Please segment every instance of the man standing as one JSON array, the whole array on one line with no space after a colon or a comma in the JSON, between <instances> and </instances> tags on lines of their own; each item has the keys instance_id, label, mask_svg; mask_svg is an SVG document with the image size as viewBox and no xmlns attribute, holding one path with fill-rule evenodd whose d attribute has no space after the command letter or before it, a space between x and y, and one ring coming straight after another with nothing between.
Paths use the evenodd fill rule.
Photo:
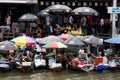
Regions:
<instances>
[{"instance_id":1,"label":"man standing","mask_svg":"<svg viewBox=\"0 0 120 80\"><path fill-rule=\"evenodd\" d=\"M46 28L47 35L52 35L53 33L53 26L50 25L50 23L47 24L47 30Z\"/></svg>"}]
</instances>

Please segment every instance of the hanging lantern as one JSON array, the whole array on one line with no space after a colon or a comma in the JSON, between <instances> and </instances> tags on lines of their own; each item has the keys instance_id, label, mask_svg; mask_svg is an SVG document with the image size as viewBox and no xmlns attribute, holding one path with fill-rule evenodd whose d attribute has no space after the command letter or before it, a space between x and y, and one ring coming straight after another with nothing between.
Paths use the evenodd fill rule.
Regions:
<instances>
[{"instance_id":1,"label":"hanging lantern","mask_svg":"<svg viewBox=\"0 0 120 80\"><path fill-rule=\"evenodd\" d=\"M92 2L89 2L89 6L92 6Z\"/></svg>"},{"instance_id":2,"label":"hanging lantern","mask_svg":"<svg viewBox=\"0 0 120 80\"><path fill-rule=\"evenodd\" d=\"M75 6L75 2L72 2L72 6Z\"/></svg>"},{"instance_id":3,"label":"hanging lantern","mask_svg":"<svg viewBox=\"0 0 120 80\"><path fill-rule=\"evenodd\" d=\"M46 3L46 6L50 5L49 4L48 0Z\"/></svg>"},{"instance_id":4,"label":"hanging lantern","mask_svg":"<svg viewBox=\"0 0 120 80\"><path fill-rule=\"evenodd\" d=\"M55 2L51 2L51 5L55 5Z\"/></svg>"},{"instance_id":5,"label":"hanging lantern","mask_svg":"<svg viewBox=\"0 0 120 80\"><path fill-rule=\"evenodd\" d=\"M59 2L56 2L56 4L59 4Z\"/></svg>"},{"instance_id":6,"label":"hanging lantern","mask_svg":"<svg viewBox=\"0 0 120 80\"><path fill-rule=\"evenodd\" d=\"M85 2L83 2L83 6L87 6L87 3Z\"/></svg>"},{"instance_id":7,"label":"hanging lantern","mask_svg":"<svg viewBox=\"0 0 120 80\"><path fill-rule=\"evenodd\" d=\"M40 5L43 6L44 4L43 0L42 2L41 0Z\"/></svg>"},{"instance_id":8,"label":"hanging lantern","mask_svg":"<svg viewBox=\"0 0 120 80\"><path fill-rule=\"evenodd\" d=\"M70 2L67 2L67 5L70 6Z\"/></svg>"},{"instance_id":9,"label":"hanging lantern","mask_svg":"<svg viewBox=\"0 0 120 80\"><path fill-rule=\"evenodd\" d=\"M82 3L78 2L78 6L81 6L81 4Z\"/></svg>"},{"instance_id":10,"label":"hanging lantern","mask_svg":"<svg viewBox=\"0 0 120 80\"><path fill-rule=\"evenodd\" d=\"M103 3L101 1L100 6L103 6Z\"/></svg>"},{"instance_id":11,"label":"hanging lantern","mask_svg":"<svg viewBox=\"0 0 120 80\"><path fill-rule=\"evenodd\" d=\"M108 6L108 2L105 2L105 6Z\"/></svg>"},{"instance_id":12,"label":"hanging lantern","mask_svg":"<svg viewBox=\"0 0 120 80\"><path fill-rule=\"evenodd\" d=\"M95 6L98 6L98 2L95 2Z\"/></svg>"},{"instance_id":13,"label":"hanging lantern","mask_svg":"<svg viewBox=\"0 0 120 80\"><path fill-rule=\"evenodd\" d=\"M65 2L62 2L63 5L65 5Z\"/></svg>"}]
</instances>

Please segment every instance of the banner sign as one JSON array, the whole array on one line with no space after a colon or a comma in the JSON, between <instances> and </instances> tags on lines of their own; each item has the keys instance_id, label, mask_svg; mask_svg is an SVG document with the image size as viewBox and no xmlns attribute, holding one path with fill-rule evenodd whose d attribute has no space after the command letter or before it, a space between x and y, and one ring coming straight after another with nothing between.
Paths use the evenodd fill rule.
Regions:
<instances>
[{"instance_id":1,"label":"banner sign","mask_svg":"<svg viewBox=\"0 0 120 80\"><path fill-rule=\"evenodd\" d=\"M20 3L33 4L37 4L38 1L36 0L0 0L0 3Z\"/></svg>"}]
</instances>

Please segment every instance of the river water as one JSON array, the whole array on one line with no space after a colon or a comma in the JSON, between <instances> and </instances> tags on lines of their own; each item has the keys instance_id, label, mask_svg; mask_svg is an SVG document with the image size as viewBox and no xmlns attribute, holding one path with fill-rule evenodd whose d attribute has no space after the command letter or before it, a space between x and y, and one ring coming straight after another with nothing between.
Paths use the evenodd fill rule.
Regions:
<instances>
[{"instance_id":1,"label":"river water","mask_svg":"<svg viewBox=\"0 0 120 80\"><path fill-rule=\"evenodd\" d=\"M2 73L1 71L0 76L0 80L120 80L120 70L118 71L110 72L112 71L107 71L101 72L103 73L93 71L88 73L84 72L80 72L71 70L67 71L68 70L58 72L54 72L47 70L38 70L27 73L26 73L19 71L12 71L14 70L11 71Z\"/></svg>"}]
</instances>

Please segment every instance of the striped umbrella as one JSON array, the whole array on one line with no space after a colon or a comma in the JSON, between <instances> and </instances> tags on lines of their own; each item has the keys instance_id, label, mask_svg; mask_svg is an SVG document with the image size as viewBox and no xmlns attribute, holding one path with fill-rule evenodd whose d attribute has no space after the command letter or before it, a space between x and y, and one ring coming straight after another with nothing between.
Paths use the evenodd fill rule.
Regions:
<instances>
[{"instance_id":1,"label":"striped umbrella","mask_svg":"<svg viewBox=\"0 0 120 80\"><path fill-rule=\"evenodd\" d=\"M24 35L22 36L20 36L13 39L11 41L15 43L15 44L19 46L23 46L28 45L26 46L31 46L36 44L36 40L34 38Z\"/></svg>"},{"instance_id":2,"label":"striped umbrella","mask_svg":"<svg viewBox=\"0 0 120 80\"><path fill-rule=\"evenodd\" d=\"M67 48L67 46L60 42L50 42L42 46L44 48Z\"/></svg>"}]
</instances>

